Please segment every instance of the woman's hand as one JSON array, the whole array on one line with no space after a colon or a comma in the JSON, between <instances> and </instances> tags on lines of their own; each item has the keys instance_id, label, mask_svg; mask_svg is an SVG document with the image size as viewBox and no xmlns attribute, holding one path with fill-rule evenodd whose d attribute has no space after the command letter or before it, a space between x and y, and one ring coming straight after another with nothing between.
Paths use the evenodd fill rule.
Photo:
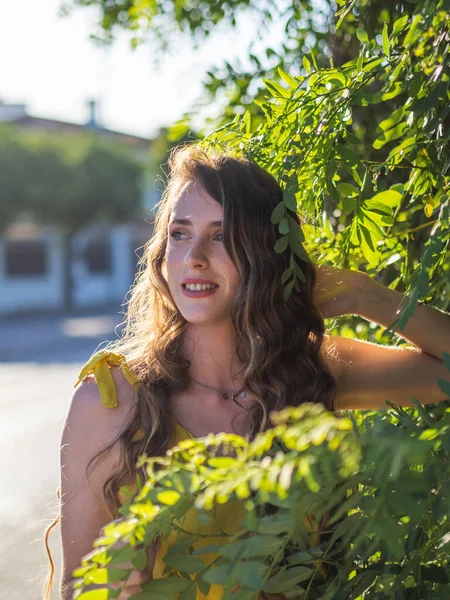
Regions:
<instances>
[{"instance_id":1,"label":"woman's hand","mask_svg":"<svg viewBox=\"0 0 450 600\"><path fill-rule=\"evenodd\" d=\"M368 276L363 272L337 268L326 265L316 265L317 271L317 278L313 292L313 298L324 318L331 318L347 314L357 314L358 298L358 293L365 280Z\"/></svg>"}]
</instances>

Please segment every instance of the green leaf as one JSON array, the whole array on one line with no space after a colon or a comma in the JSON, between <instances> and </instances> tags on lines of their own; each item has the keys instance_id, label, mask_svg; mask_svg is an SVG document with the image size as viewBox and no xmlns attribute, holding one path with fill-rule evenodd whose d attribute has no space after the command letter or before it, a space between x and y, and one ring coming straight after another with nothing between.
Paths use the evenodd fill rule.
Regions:
<instances>
[{"instance_id":1,"label":"green leaf","mask_svg":"<svg viewBox=\"0 0 450 600\"><path fill-rule=\"evenodd\" d=\"M284 252L288 246L289 240L289 235L285 235L276 241L274 248L275 252L280 254Z\"/></svg>"},{"instance_id":2,"label":"green leaf","mask_svg":"<svg viewBox=\"0 0 450 600\"><path fill-rule=\"evenodd\" d=\"M269 593L282 593L288 591L294 586L311 578L315 572L314 569L302 566L297 566L278 573L266 581L263 588L264 592Z\"/></svg>"},{"instance_id":3,"label":"green leaf","mask_svg":"<svg viewBox=\"0 0 450 600\"><path fill-rule=\"evenodd\" d=\"M405 116L405 106L401 106L401 107L393 111L389 117L380 122L378 126L381 131L387 131L402 121Z\"/></svg>"},{"instance_id":4,"label":"green leaf","mask_svg":"<svg viewBox=\"0 0 450 600\"><path fill-rule=\"evenodd\" d=\"M281 85L274 81L268 80L263 79L264 84L265 84L267 89L271 92L272 96L276 97L277 98L281 97L284 98L289 98L290 96L290 92L281 86Z\"/></svg>"},{"instance_id":5,"label":"green leaf","mask_svg":"<svg viewBox=\"0 0 450 600\"><path fill-rule=\"evenodd\" d=\"M186 573L197 573L205 568L205 562L200 558L187 554L173 554L167 555L164 559L165 563L171 567L179 571Z\"/></svg>"},{"instance_id":6,"label":"green leaf","mask_svg":"<svg viewBox=\"0 0 450 600\"><path fill-rule=\"evenodd\" d=\"M274 224L279 224L282 219L285 213L286 209L285 203L282 201L277 204L277 205L274 209L271 216L271 222Z\"/></svg>"},{"instance_id":7,"label":"green leaf","mask_svg":"<svg viewBox=\"0 0 450 600\"><path fill-rule=\"evenodd\" d=\"M343 211L345 214L349 214L354 211L357 205L357 203L356 198L346 197L345 196L342 200L342 205Z\"/></svg>"},{"instance_id":8,"label":"green leaf","mask_svg":"<svg viewBox=\"0 0 450 600\"><path fill-rule=\"evenodd\" d=\"M168 130L167 135L167 139L172 142L176 142L180 140L189 132L190 128L190 123L182 122L178 122L171 126Z\"/></svg>"},{"instance_id":9,"label":"green leaf","mask_svg":"<svg viewBox=\"0 0 450 600\"><path fill-rule=\"evenodd\" d=\"M361 577L357 577L351 582L354 584L356 583L352 589L349 595L347 596L348 600L355 600L361 596L373 583L375 579L378 575L377 572L370 572L368 573L364 573Z\"/></svg>"},{"instance_id":10,"label":"green leaf","mask_svg":"<svg viewBox=\"0 0 450 600\"><path fill-rule=\"evenodd\" d=\"M280 233L284 235L288 233L289 233L289 225L288 221L286 217L283 217L279 224L278 228L279 232Z\"/></svg>"},{"instance_id":11,"label":"green leaf","mask_svg":"<svg viewBox=\"0 0 450 600\"><path fill-rule=\"evenodd\" d=\"M92 570L84 576L84 580L86 585L95 584L99 585L121 581L124 581L128 578L132 571L132 569L124 569L102 568L98 568Z\"/></svg>"},{"instance_id":12,"label":"green leaf","mask_svg":"<svg viewBox=\"0 0 450 600\"><path fill-rule=\"evenodd\" d=\"M145 549L144 549L140 551L136 554L136 556L131 561L134 567L139 570L144 570L147 566L148 561L147 556Z\"/></svg>"},{"instance_id":13,"label":"green leaf","mask_svg":"<svg viewBox=\"0 0 450 600\"><path fill-rule=\"evenodd\" d=\"M383 49L387 58L390 59L389 37L388 32L388 26L386 22L383 27L382 36Z\"/></svg>"},{"instance_id":14,"label":"green leaf","mask_svg":"<svg viewBox=\"0 0 450 600\"><path fill-rule=\"evenodd\" d=\"M231 566L228 562L227 564L219 565L211 568L205 572L202 576L203 580L210 584L223 585L221 586L227 585L230 579L230 566Z\"/></svg>"},{"instance_id":15,"label":"green leaf","mask_svg":"<svg viewBox=\"0 0 450 600\"><path fill-rule=\"evenodd\" d=\"M440 430L436 429L427 429L420 434L419 439L422 440L430 440L434 439L439 436L440 432Z\"/></svg>"},{"instance_id":16,"label":"green leaf","mask_svg":"<svg viewBox=\"0 0 450 600\"><path fill-rule=\"evenodd\" d=\"M338 204L340 200L339 194L337 190L331 177L327 175L325 182L327 191L336 204Z\"/></svg>"},{"instance_id":17,"label":"green leaf","mask_svg":"<svg viewBox=\"0 0 450 600\"><path fill-rule=\"evenodd\" d=\"M409 16L405 14L405 16L398 18L395 22L394 20L393 29L393 35L396 35L402 32L405 27L408 21Z\"/></svg>"},{"instance_id":18,"label":"green leaf","mask_svg":"<svg viewBox=\"0 0 450 600\"><path fill-rule=\"evenodd\" d=\"M306 283L306 279L304 274L299 265L298 266L298 261L294 261L294 271L298 279L299 279L304 283Z\"/></svg>"},{"instance_id":19,"label":"green leaf","mask_svg":"<svg viewBox=\"0 0 450 600\"><path fill-rule=\"evenodd\" d=\"M305 237L303 232L298 222L294 219L288 214L287 218L289 225L290 238L291 244L305 241Z\"/></svg>"},{"instance_id":20,"label":"green leaf","mask_svg":"<svg viewBox=\"0 0 450 600\"><path fill-rule=\"evenodd\" d=\"M364 44L368 42L369 41L367 33L363 28L359 28L359 26L356 30L356 35L359 41Z\"/></svg>"},{"instance_id":21,"label":"green leaf","mask_svg":"<svg viewBox=\"0 0 450 600\"><path fill-rule=\"evenodd\" d=\"M157 495L157 500L163 504L172 506L178 502L180 498L180 493L174 490L164 490L166 491L159 492Z\"/></svg>"},{"instance_id":22,"label":"green leaf","mask_svg":"<svg viewBox=\"0 0 450 600\"><path fill-rule=\"evenodd\" d=\"M394 208L400 204L402 198L402 194L392 189L378 193L369 200L363 204L368 207L377 208L377 206L373 203L378 203L384 205Z\"/></svg>"},{"instance_id":23,"label":"green leaf","mask_svg":"<svg viewBox=\"0 0 450 600\"><path fill-rule=\"evenodd\" d=\"M291 294L294 286L294 280L291 280L284 289L283 292L283 296L285 301L287 302L290 297Z\"/></svg>"},{"instance_id":24,"label":"green leaf","mask_svg":"<svg viewBox=\"0 0 450 600\"><path fill-rule=\"evenodd\" d=\"M319 559L323 555L323 551L319 548L312 548L307 551L300 551L290 555L287 558L289 564L310 563L313 563Z\"/></svg>"},{"instance_id":25,"label":"green leaf","mask_svg":"<svg viewBox=\"0 0 450 600\"><path fill-rule=\"evenodd\" d=\"M207 596L211 588L211 584L204 581L205 580L201 577L196 578L196 583L202 594L206 595Z\"/></svg>"},{"instance_id":26,"label":"green leaf","mask_svg":"<svg viewBox=\"0 0 450 600\"><path fill-rule=\"evenodd\" d=\"M221 555L232 559L238 553L243 558L253 558L259 556L265 556L273 554L279 550L284 543L283 539L275 536L267 535L261 535L253 534L251 537L223 546L219 552Z\"/></svg>"},{"instance_id":27,"label":"green leaf","mask_svg":"<svg viewBox=\"0 0 450 600\"><path fill-rule=\"evenodd\" d=\"M399 94L403 92L404 87L404 83L399 81L395 81L393 85L389 85L388 89L381 94L381 100L384 101L392 99L399 95Z\"/></svg>"},{"instance_id":28,"label":"green leaf","mask_svg":"<svg viewBox=\"0 0 450 600\"><path fill-rule=\"evenodd\" d=\"M140 585L145 592L150 592L158 594L180 593L187 589L192 582L177 576L170 576L151 580Z\"/></svg>"},{"instance_id":29,"label":"green leaf","mask_svg":"<svg viewBox=\"0 0 450 600\"><path fill-rule=\"evenodd\" d=\"M115 550L108 550L108 553L111 557L108 564L119 564L125 562L131 561L138 552L130 546L123 546L125 547Z\"/></svg>"},{"instance_id":30,"label":"green leaf","mask_svg":"<svg viewBox=\"0 0 450 600\"><path fill-rule=\"evenodd\" d=\"M354 197L359 195L359 190L352 185L348 183L340 183L336 186L340 194L344 197Z\"/></svg>"},{"instance_id":31,"label":"green leaf","mask_svg":"<svg viewBox=\"0 0 450 600\"><path fill-rule=\"evenodd\" d=\"M361 249L365 258L370 264L374 265L378 263L380 258L380 254L375 245L370 232L364 225L360 224L361 238Z\"/></svg>"},{"instance_id":32,"label":"green leaf","mask_svg":"<svg viewBox=\"0 0 450 600\"><path fill-rule=\"evenodd\" d=\"M283 284L290 278L293 272L293 270L289 268L286 268L282 275L281 282Z\"/></svg>"},{"instance_id":33,"label":"green leaf","mask_svg":"<svg viewBox=\"0 0 450 600\"><path fill-rule=\"evenodd\" d=\"M375 249L377 252L377 246L376 242L384 239L384 235L379 226L369 218L371 213L362 213L361 220L361 224L369 231L372 238L374 242Z\"/></svg>"},{"instance_id":34,"label":"green leaf","mask_svg":"<svg viewBox=\"0 0 450 600\"><path fill-rule=\"evenodd\" d=\"M179 595L180 600L196 600L197 594L196 584L193 584L189 587L188 587L186 591L182 592L180 596ZM132 596L131 599L129 600L132 600Z\"/></svg>"},{"instance_id":35,"label":"green leaf","mask_svg":"<svg viewBox=\"0 0 450 600\"><path fill-rule=\"evenodd\" d=\"M208 465L214 468L219 469L229 469L236 466L236 460L231 457L227 457L212 457L208 459Z\"/></svg>"},{"instance_id":36,"label":"green leaf","mask_svg":"<svg viewBox=\"0 0 450 600\"><path fill-rule=\"evenodd\" d=\"M87 565L78 568L74 570L72 574L74 578L78 578L82 577L92 569L93 569L93 565Z\"/></svg>"},{"instance_id":37,"label":"green leaf","mask_svg":"<svg viewBox=\"0 0 450 600\"><path fill-rule=\"evenodd\" d=\"M364 205L361 209L365 216L364 223L368 218L380 227L386 226L390 226L394 224L394 219L391 215L387 215L385 211L375 209L367 210Z\"/></svg>"},{"instance_id":38,"label":"green leaf","mask_svg":"<svg viewBox=\"0 0 450 600\"><path fill-rule=\"evenodd\" d=\"M261 534L271 534L275 535L287 532L293 529L296 523L295 519L292 515L284 513L280 513L282 514L268 515L264 516L259 522L257 527L257 531Z\"/></svg>"},{"instance_id":39,"label":"green leaf","mask_svg":"<svg viewBox=\"0 0 450 600\"><path fill-rule=\"evenodd\" d=\"M283 196L283 201L286 207L293 212L297 212L297 202L296 198L295 193L290 190L285 190Z\"/></svg>"},{"instance_id":40,"label":"green leaf","mask_svg":"<svg viewBox=\"0 0 450 600\"><path fill-rule=\"evenodd\" d=\"M298 82L290 75L286 72L280 67L278 67L278 72L281 78L292 88L296 88L299 86L299 82Z\"/></svg>"},{"instance_id":41,"label":"green leaf","mask_svg":"<svg viewBox=\"0 0 450 600\"><path fill-rule=\"evenodd\" d=\"M373 143L373 147L376 149L380 149L387 143L397 139L404 134L408 127L405 121L393 127L389 130L382 133Z\"/></svg>"},{"instance_id":42,"label":"green leaf","mask_svg":"<svg viewBox=\"0 0 450 600\"><path fill-rule=\"evenodd\" d=\"M448 353L444 352L442 356L444 364L447 370L450 372L450 353Z\"/></svg>"},{"instance_id":43,"label":"green leaf","mask_svg":"<svg viewBox=\"0 0 450 600\"><path fill-rule=\"evenodd\" d=\"M255 592L262 590L265 582L264 577L267 567L262 563L251 561L240 563L239 568L240 573L239 578L240 583L246 588Z\"/></svg>"},{"instance_id":44,"label":"green leaf","mask_svg":"<svg viewBox=\"0 0 450 600\"><path fill-rule=\"evenodd\" d=\"M193 555L201 555L210 553L214 553L218 552L221 548L222 546L219 544L210 544L202 548L198 549L197 549L193 551Z\"/></svg>"},{"instance_id":45,"label":"green leaf","mask_svg":"<svg viewBox=\"0 0 450 600\"><path fill-rule=\"evenodd\" d=\"M311 64L309 60L306 56L303 56L302 62L303 66L308 74L312 73L311 72Z\"/></svg>"},{"instance_id":46,"label":"green leaf","mask_svg":"<svg viewBox=\"0 0 450 600\"><path fill-rule=\"evenodd\" d=\"M440 379L437 380L438 385L441 390L446 396L448 398L450 398L450 382Z\"/></svg>"}]
</instances>

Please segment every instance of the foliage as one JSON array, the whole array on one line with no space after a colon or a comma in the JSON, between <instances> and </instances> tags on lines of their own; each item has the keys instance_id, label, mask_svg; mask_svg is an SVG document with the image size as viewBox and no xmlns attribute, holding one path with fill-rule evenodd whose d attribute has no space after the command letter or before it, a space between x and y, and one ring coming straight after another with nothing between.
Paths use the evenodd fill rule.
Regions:
<instances>
[{"instance_id":1,"label":"foliage","mask_svg":"<svg viewBox=\"0 0 450 600\"><path fill-rule=\"evenodd\" d=\"M273 64L265 67L257 57L252 58L254 69L239 73L229 64L224 75L209 73L209 91L213 97L228 85L228 103L218 127L203 140L204 145L249 156L280 180L285 195L271 216L280 235L274 250L289 253L291 267L281 276L287 298L297 290L303 275L301 240L316 261L364 271L406 294L396 321L383 333L401 332L420 301L431 302L448 311L450 261L449 248L450 0L419 0L398 3L338 0L334 19L314 20L313 2L278 3L279 13L286 18L287 41L280 52L266 51ZM170 551L167 578L150 582L135 600L163 597L178 591L181 598L196 598L191 577L198 573L197 583L202 591L219 578L226 588L224 598L249 599L262 591L274 593L284 584L293 586L282 591L286 598L447 598L449 594L449 403L432 408L395 409L386 413L357 413L336 421L310 406L273 415L275 427L249 444L236 436L216 436L185 442L164 459L152 459L148 465L162 465L125 510L123 523L109 526L111 537L96 541L97 548L77 573L86 583L115 573L101 568L136 556L136 566L142 558L142 547L157 533L166 534L194 505L207 520L212 500L242 499L250 510L242 531L217 548L219 559L205 569L193 539L185 533ZM317 526L328 523L319 544L312 547L303 525L306 514L314 514ZM193 18L194 4L165 2L164 11L177 5L176 23ZM237 456L210 459L209 448L227 441ZM148 21L157 33L165 17L159 3ZM131 5L120 3L122 12L145 10L157 4L145 0ZM115 534L128 542L120 557L106 549L115 539ZM124 21L138 32L140 25L114 16L111 2L108 30ZM370 332L367 325L359 334L364 340L373 335L382 342L383 331ZM296 210L305 221L301 230L292 217ZM186 132L186 123L173 128L174 134ZM450 393L448 381L439 381L442 391ZM351 326L339 334L355 334ZM449 354L443 358L450 371Z\"/></svg>"},{"instance_id":2,"label":"foliage","mask_svg":"<svg viewBox=\"0 0 450 600\"><path fill-rule=\"evenodd\" d=\"M338 419L318 405L304 405L272 414L273 427L250 442L236 435L221 434L183 441L163 458L141 457L140 464L147 464L148 479L134 498L122 508L123 519L107 526L104 538L96 539L93 550L74 573L79 600L117 596L118 590L109 590L109 596L91 595L95 591L81 592L85 584L124 581L130 572L113 567L130 559L138 569L146 564L144 547L157 535L168 536L173 527L181 532L165 558L166 566L163 578L147 582L135 600L176 597L195 598L196 584L206 594L213 583L225 586L223 598L254 599L259 592L283 593L285 598L353 599L366 592L365 598L446 598L450 592L449 565L450 533L448 518L450 513L449 454L450 408L438 418L421 406L406 410L395 408L381 418L374 411ZM223 543L198 546L202 535L183 530L183 519L189 510L195 510L200 523L213 519L215 505L238 499L244 503L246 511L241 530L233 536L223 531ZM318 543L311 545L312 534L305 527L305 517L314 515L314 531L320 531L320 523L325 524ZM119 550L110 548L118 539L128 542ZM226 456L215 456L219 444L224 444ZM212 552L215 558L209 562L201 558ZM446 355L446 363L450 372L450 355Z\"/></svg>"},{"instance_id":3,"label":"foliage","mask_svg":"<svg viewBox=\"0 0 450 600\"><path fill-rule=\"evenodd\" d=\"M273 221L279 227L280 237L277 250L291 252L290 270L282 274L287 297L301 278L301 253L295 239L303 240L317 261L366 271L394 289L408 293L405 317L413 313L417 300L430 301L447 311L449 292L448 227L447 208L450 159L448 148L449 106L449 0L401 1L395 4L382 0L338 1L337 14L333 15L334 2L265 2L239 2L239 10L248 8L261 18L261 38L271 21L283 21L286 37L278 50L265 46L265 57L250 54L251 63L242 70L228 63L209 72L205 84L205 103L217 100L224 89L226 99L221 115L219 128L204 143L248 154L279 178L285 189L284 205L274 210ZM98 0L73 0L69 5L99 5L104 32L111 32L119 26L130 30L143 41L148 34L166 39L168 30L180 29L199 40L221 22L234 23L237 5L229 2L174 2L154 3L150 1L102 3ZM173 137L185 135L190 126L187 118L170 129ZM297 209L307 221L300 232L288 213ZM373 335L366 325L361 325L361 338Z\"/></svg>"},{"instance_id":4,"label":"foliage","mask_svg":"<svg viewBox=\"0 0 450 600\"><path fill-rule=\"evenodd\" d=\"M139 211L141 194L140 185L142 167L122 146L101 141L94 134L73 135L68 138L47 133L25 131L13 126L4 126L0 131L0 168L3 174L0 185L0 196L5 212L17 216L22 213L31 214L37 223L55 226L67 234L72 234L88 224L98 219L117 221L127 220Z\"/></svg>"},{"instance_id":5,"label":"foliage","mask_svg":"<svg viewBox=\"0 0 450 600\"><path fill-rule=\"evenodd\" d=\"M252 129L250 113L238 115L232 123L207 137L205 144L221 145L248 154L283 181L285 193L282 205L275 209L272 219L282 235L279 250L284 251L288 245L294 254L297 233L288 212L299 210L316 223L321 216L320 230L314 226L304 233L310 251L345 267L355 267L373 274L403 259L395 286L401 278L411 286L409 295L426 300L432 296L428 278L441 264L444 276L436 279L441 295L448 291L448 264L445 260L448 244L448 204L450 154L448 150L449 74L449 17L441 2L428 2L410 20L408 16L399 19L389 31L386 25L380 38L370 39L362 32L358 33L363 41L359 56L340 67L315 68L313 58L304 57L305 75L294 77L280 70L284 85L274 80L266 81L267 97L260 105L266 116L265 122ZM373 116L375 107L394 100L398 104L390 115L379 122L372 146L379 151L377 160L365 159L358 124L353 121L355 111L369 110ZM403 226L419 211L422 215L420 228L434 228L424 248L428 260L411 264L407 249L411 231ZM300 276L298 269L292 269L285 282L288 294ZM340 217L336 228L332 227L329 212L324 208L327 200L332 212Z\"/></svg>"}]
</instances>

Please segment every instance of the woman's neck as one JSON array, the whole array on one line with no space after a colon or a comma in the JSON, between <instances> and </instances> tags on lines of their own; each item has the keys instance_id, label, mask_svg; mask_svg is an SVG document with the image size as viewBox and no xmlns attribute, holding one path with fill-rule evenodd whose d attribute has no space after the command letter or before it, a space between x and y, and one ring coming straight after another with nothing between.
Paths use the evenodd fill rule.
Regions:
<instances>
[{"instance_id":1,"label":"woman's neck","mask_svg":"<svg viewBox=\"0 0 450 600\"><path fill-rule=\"evenodd\" d=\"M189 374L191 378L218 390L225 391L238 390L242 382L242 377L235 380L237 371L240 366L236 356L236 335L231 325L225 324L220 326L216 325L191 325L187 331L183 345L182 354L184 358L190 361ZM199 386L194 381L191 386Z\"/></svg>"}]
</instances>

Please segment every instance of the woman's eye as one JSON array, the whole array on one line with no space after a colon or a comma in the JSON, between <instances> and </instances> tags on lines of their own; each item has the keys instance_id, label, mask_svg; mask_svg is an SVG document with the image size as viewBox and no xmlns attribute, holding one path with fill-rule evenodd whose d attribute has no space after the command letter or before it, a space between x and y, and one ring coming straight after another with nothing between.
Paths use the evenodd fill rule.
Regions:
<instances>
[{"instance_id":1,"label":"woman's eye","mask_svg":"<svg viewBox=\"0 0 450 600\"><path fill-rule=\"evenodd\" d=\"M179 241L179 238L175 236L182 235L184 235L183 232L178 231L174 231L170 233L170 236L176 240L174 241ZM218 232L215 237L220 236L222 236L222 239L219 240L217 240L222 242L223 240L223 233L222 232Z\"/></svg>"}]
</instances>

